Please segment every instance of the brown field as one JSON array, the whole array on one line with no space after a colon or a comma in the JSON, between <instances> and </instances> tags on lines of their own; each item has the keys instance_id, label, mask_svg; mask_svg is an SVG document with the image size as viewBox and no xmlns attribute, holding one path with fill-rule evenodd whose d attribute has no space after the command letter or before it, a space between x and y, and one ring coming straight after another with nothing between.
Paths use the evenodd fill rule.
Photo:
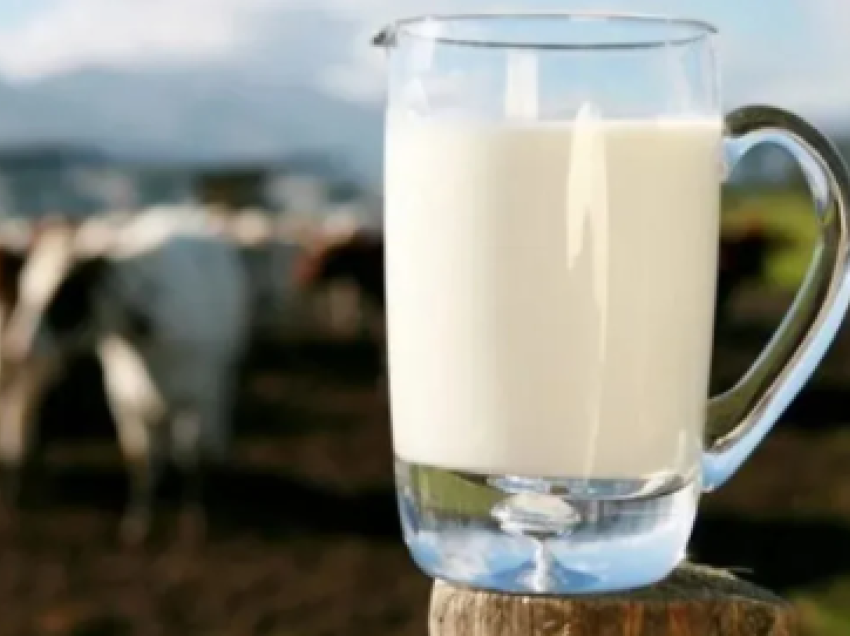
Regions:
<instances>
[{"instance_id":1,"label":"brown field","mask_svg":"<svg viewBox=\"0 0 850 636\"><path fill-rule=\"evenodd\" d=\"M22 521L0 542L0 636L47 635L55 636L162 635L399 636L424 635L429 581L415 570L400 539L392 485L391 452L386 400L373 388L378 356L370 345L315 345L269 350L250 363L237 413L237 445L232 469L212 477L207 499L211 517L208 540L203 546L189 547L178 541L174 516L177 496L174 476L167 477L162 494L162 511L150 546L135 551L119 547L114 536L125 489L122 470L93 365L85 362L51 398L44 413L44 451L28 484ZM781 428L730 485L706 499L692 545L692 557L709 564L735 568L743 576L791 596L850 573L850 431L841 428L849 420L842 391L818 384L799 400ZM734 374L759 338L737 335L728 341L723 373Z\"/></svg>"}]
</instances>

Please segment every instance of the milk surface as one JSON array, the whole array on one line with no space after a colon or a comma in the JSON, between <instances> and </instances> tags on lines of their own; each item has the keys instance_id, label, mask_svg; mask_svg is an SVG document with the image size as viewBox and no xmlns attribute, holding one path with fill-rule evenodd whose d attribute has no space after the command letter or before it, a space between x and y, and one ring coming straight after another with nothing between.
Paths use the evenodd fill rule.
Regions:
<instances>
[{"instance_id":1,"label":"milk surface","mask_svg":"<svg viewBox=\"0 0 850 636\"><path fill-rule=\"evenodd\" d=\"M682 474L697 466L707 398L719 236L721 121L606 121L590 116L571 123L471 123L414 119L394 111L387 119L386 226L391 409L395 453L404 461L450 469L495 474L608 479L643 478L670 472Z\"/></svg>"}]
</instances>

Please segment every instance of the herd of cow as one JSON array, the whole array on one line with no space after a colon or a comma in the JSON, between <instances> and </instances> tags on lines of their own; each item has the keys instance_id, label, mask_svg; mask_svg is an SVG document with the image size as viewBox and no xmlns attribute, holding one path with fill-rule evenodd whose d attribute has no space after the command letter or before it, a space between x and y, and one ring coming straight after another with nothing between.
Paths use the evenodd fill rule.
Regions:
<instances>
[{"instance_id":1,"label":"herd of cow","mask_svg":"<svg viewBox=\"0 0 850 636\"><path fill-rule=\"evenodd\" d=\"M135 213L114 213L78 221L61 218L0 221L0 458L2 497L6 512L13 515L23 467L31 451L40 401L66 365L80 353L95 353L103 368L106 393L129 478L130 489L120 537L131 544L145 540L151 523L154 488L165 460L171 459L183 473L184 517L192 526L203 522L202 495L204 469L223 460L228 452L234 376L250 342L263 332L279 328L289 310L306 296L335 282L351 282L367 302L383 305L383 242L380 234L350 223L317 227L291 218L254 213L222 214L211 208L157 208Z\"/></svg>"}]
</instances>

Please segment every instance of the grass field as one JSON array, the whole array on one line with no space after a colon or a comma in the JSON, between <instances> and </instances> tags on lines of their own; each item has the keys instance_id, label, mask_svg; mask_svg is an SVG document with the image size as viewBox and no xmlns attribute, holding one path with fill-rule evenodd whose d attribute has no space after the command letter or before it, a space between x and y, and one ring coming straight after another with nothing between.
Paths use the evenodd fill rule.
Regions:
<instances>
[{"instance_id":1,"label":"grass field","mask_svg":"<svg viewBox=\"0 0 850 636\"><path fill-rule=\"evenodd\" d=\"M813 248L818 238L818 228L810 196L805 191L768 191L764 192L750 192L725 197L723 213L723 231L731 235L742 230L754 221L761 223L772 234L790 241L790 245L776 253L769 261L767 284L791 290L798 286L810 262Z\"/></svg>"},{"instance_id":2,"label":"grass field","mask_svg":"<svg viewBox=\"0 0 850 636\"><path fill-rule=\"evenodd\" d=\"M825 587L819 591L815 591L792 598L799 610L806 636L845 636L850 633L850 610L847 605L850 601L850 578Z\"/></svg>"}]
</instances>

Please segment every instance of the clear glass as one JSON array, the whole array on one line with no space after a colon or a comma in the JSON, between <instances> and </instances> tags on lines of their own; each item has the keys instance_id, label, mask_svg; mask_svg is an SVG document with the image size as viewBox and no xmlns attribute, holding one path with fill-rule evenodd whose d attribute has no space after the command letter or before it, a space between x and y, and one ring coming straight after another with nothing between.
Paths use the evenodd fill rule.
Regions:
<instances>
[{"instance_id":1,"label":"clear glass","mask_svg":"<svg viewBox=\"0 0 850 636\"><path fill-rule=\"evenodd\" d=\"M816 130L792 114L775 108L749 107L722 117L714 27L697 21L640 15L493 15L414 18L391 25L375 41L390 51L386 149L386 212L389 367L397 487L405 539L416 562L427 574L471 586L521 593L587 593L638 587L663 579L683 557L701 492L721 485L745 460L818 365L850 302L847 260L847 171L834 149ZM719 248L720 183L751 146L777 142L792 152L809 178L823 235L808 277L776 337L740 384L722 397L707 399Z\"/></svg>"}]
</instances>

